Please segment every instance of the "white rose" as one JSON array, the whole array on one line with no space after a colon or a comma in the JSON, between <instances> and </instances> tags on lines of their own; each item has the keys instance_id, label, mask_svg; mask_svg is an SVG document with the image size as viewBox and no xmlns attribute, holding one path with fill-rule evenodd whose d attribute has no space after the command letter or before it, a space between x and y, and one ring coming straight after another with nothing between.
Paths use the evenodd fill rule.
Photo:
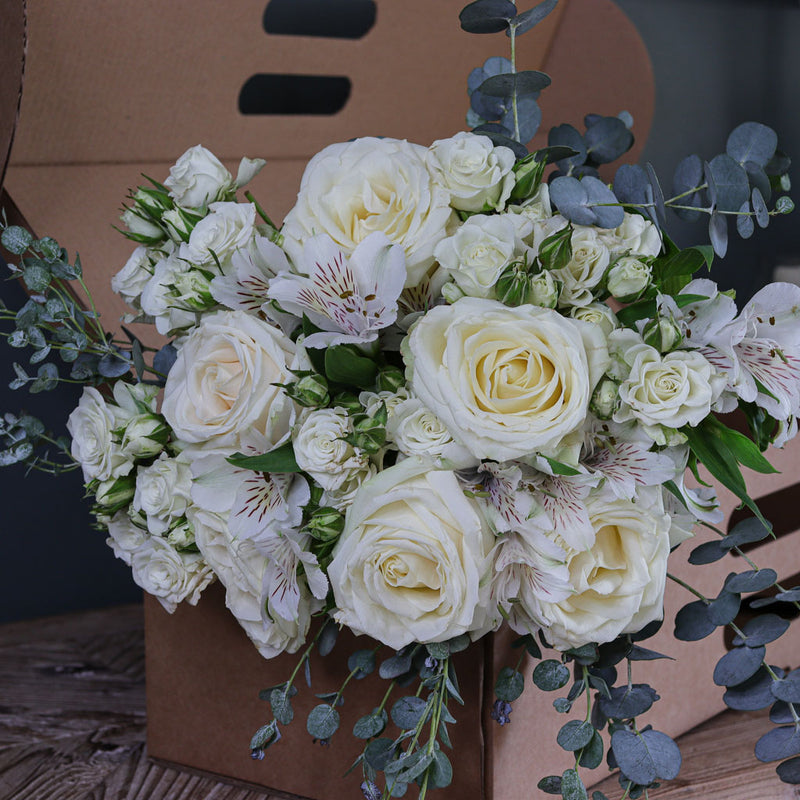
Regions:
<instances>
[{"instance_id":1,"label":"white rose","mask_svg":"<svg viewBox=\"0 0 800 800\"><path fill-rule=\"evenodd\" d=\"M621 422L634 418L649 426L660 426L677 429L685 425L696 426L709 415L712 405L724 387L726 379L717 373L703 355L696 351L673 351L662 356L655 348L643 344L634 347L626 355L626 360L632 365L630 373L619 389L621 404L613 419Z\"/></svg>"},{"instance_id":2,"label":"white rose","mask_svg":"<svg viewBox=\"0 0 800 800\"><path fill-rule=\"evenodd\" d=\"M334 618L355 632L367 634L396 650L413 641L425 642L444 641L461 634L483 628L487 612L483 607L487 599L480 583L490 566L488 556L493 540L475 502L466 497L453 472L430 470L429 464L409 458L363 484L347 514L345 528L336 546L328 572L338 609Z\"/></svg>"},{"instance_id":3,"label":"white rose","mask_svg":"<svg viewBox=\"0 0 800 800\"><path fill-rule=\"evenodd\" d=\"M145 286L153 274L154 268L150 256L150 251L145 246L140 246L135 249L122 269L112 277L111 282L112 291L119 295L129 306L138 307L139 299Z\"/></svg>"},{"instance_id":4,"label":"white rose","mask_svg":"<svg viewBox=\"0 0 800 800\"><path fill-rule=\"evenodd\" d=\"M172 522L185 514L190 496L192 476L191 471L186 459L172 458L163 453L154 463L147 467L139 467L136 479L136 487L133 502L133 509L146 515L148 530L153 534L164 534L170 527Z\"/></svg>"},{"instance_id":5,"label":"white rose","mask_svg":"<svg viewBox=\"0 0 800 800\"><path fill-rule=\"evenodd\" d=\"M529 305L510 308L491 300L464 297L453 305L432 308L412 329L404 350L413 392L442 420L456 441L465 446L477 460L488 458L503 461L538 453L555 454L563 440L583 426L593 389L609 362L604 338L598 326L573 321L552 310Z\"/></svg>"},{"instance_id":6,"label":"white rose","mask_svg":"<svg viewBox=\"0 0 800 800\"><path fill-rule=\"evenodd\" d=\"M169 436L169 432L162 419L151 414L141 414L131 419L126 425L121 444L123 452L131 458L147 459L155 456L161 452Z\"/></svg>"},{"instance_id":7,"label":"white rose","mask_svg":"<svg viewBox=\"0 0 800 800\"><path fill-rule=\"evenodd\" d=\"M195 532L195 541L204 558L226 588L226 605L263 657L272 658L285 651L292 653L304 644L312 613L321 605L310 595L305 581L301 581L301 597L296 620L286 620L277 614L267 615L262 613L263 581L267 560L249 541L234 540L223 516L191 505L187 513Z\"/></svg>"},{"instance_id":8,"label":"white rose","mask_svg":"<svg viewBox=\"0 0 800 800\"><path fill-rule=\"evenodd\" d=\"M476 297L489 297L496 282L505 268L524 249L513 215L476 215L469 218L453 235L439 242L434 251L435 258L454 280L465 295Z\"/></svg>"},{"instance_id":9,"label":"white rose","mask_svg":"<svg viewBox=\"0 0 800 800\"><path fill-rule=\"evenodd\" d=\"M630 255L642 257L656 256L661 252L662 244L661 235L657 227L650 221L638 214L633 214L625 212L623 223L616 229L609 231L602 231L601 235L609 248L615 255Z\"/></svg>"},{"instance_id":10,"label":"white rose","mask_svg":"<svg viewBox=\"0 0 800 800\"><path fill-rule=\"evenodd\" d=\"M239 450L252 434L265 437L269 444L277 444L287 436L295 415L294 404L277 384L294 380L289 368L300 368L296 345L278 329L242 311L223 311L206 316L186 339L167 378L162 412L178 438L185 442L234 451Z\"/></svg>"},{"instance_id":11,"label":"white rose","mask_svg":"<svg viewBox=\"0 0 800 800\"><path fill-rule=\"evenodd\" d=\"M116 557L117 557L130 567L133 553L143 545L148 536L147 532L136 525L125 511L118 511L107 525L109 537L106 542L112 549Z\"/></svg>"},{"instance_id":12,"label":"white rose","mask_svg":"<svg viewBox=\"0 0 800 800\"><path fill-rule=\"evenodd\" d=\"M479 212L490 208L498 211L503 207L510 194L515 182L513 170L516 159L512 150L502 146L495 147L488 137L461 132L450 138L433 142L426 155L427 165L436 182L449 192L452 206L461 211Z\"/></svg>"},{"instance_id":13,"label":"white rose","mask_svg":"<svg viewBox=\"0 0 800 800\"><path fill-rule=\"evenodd\" d=\"M85 484L95 479L103 481L129 474L133 467L133 460L128 458L115 441L112 434L117 425L113 409L105 401L96 388L85 387L78 404L68 418L67 429L72 438L71 453L73 459L81 465Z\"/></svg>"},{"instance_id":14,"label":"white rose","mask_svg":"<svg viewBox=\"0 0 800 800\"><path fill-rule=\"evenodd\" d=\"M587 500L589 518L596 535L594 546L587 550L568 550L567 563L573 594L557 603L541 603L538 609L546 638L555 649L564 650L593 642L601 643L610 642L622 633L633 633L663 616L663 597L670 544L671 517L664 511L660 487L640 487L635 501L591 495Z\"/></svg>"},{"instance_id":15,"label":"white rose","mask_svg":"<svg viewBox=\"0 0 800 800\"><path fill-rule=\"evenodd\" d=\"M181 245L179 252L181 258L195 265L208 265L216 269L217 261L224 266L237 250L245 248L252 243L256 234L255 225L255 207L252 203L218 202L211 204L209 214L197 223L190 235L189 241Z\"/></svg>"},{"instance_id":16,"label":"white rose","mask_svg":"<svg viewBox=\"0 0 800 800\"><path fill-rule=\"evenodd\" d=\"M607 288L614 297L623 302L630 302L636 299L650 283L651 269L649 265L633 257L626 256L619 259L610 269L607 280Z\"/></svg>"},{"instance_id":17,"label":"white rose","mask_svg":"<svg viewBox=\"0 0 800 800\"><path fill-rule=\"evenodd\" d=\"M327 234L348 254L373 231L381 231L393 242L402 246L406 254L407 286L414 286L423 278L433 262L433 248L448 232L448 227L455 224L456 217L449 205L449 194L434 182L425 165L426 148L396 139L363 138L328 146L312 158L304 172L296 205L287 215L282 229L286 248L296 262L304 241L316 234Z\"/></svg>"},{"instance_id":18,"label":"white rose","mask_svg":"<svg viewBox=\"0 0 800 800\"><path fill-rule=\"evenodd\" d=\"M343 439L353 432L351 421L345 409L338 407L311 411L293 434L294 451L298 466L312 477L323 488L330 491L338 489L368 468L368 457Z\"/></svg>"},{"instance_id":19,"label":"white rose","mask_svg":"<svg viewBox=\"0 0 800 800\"><path fill-rule=\"evenodd\" d=\"M563 268L555 271L556 275L563 283L560 299L561 306L587 305L594 300L592 291L601 281L610 261L610 254L597 229L586 226L576 226L571 236L572 256L570 262Z\"/></svg>"},{"instance_id":20,"label":"white rose","mask_svg":"<svg viewBox=\"0 0 800 800\"><path fill-rule=\"evenodd\" d=\"M230 173L212 153L201 145L196 145L185 152L170 169L170 175L163 183L169 190L170 195L178 205L189 208L200 208L206 206L230 189L234 183Z\"/></svg>"},{"instance_id":21,"label":"white rose","mask_svg":"<svg viewBox=\"0 0 800 800\"><path fill-rule=\"evenodd\" d=\"M140 299L140 305L145 314L153 318L158 332L165 336L174 335L175 332L193 326L196 320L195 312L181 304L175 287L180 275L185 274L191 269L191 265L176 254L172 254L158 262L155 266L153 274L143 289Z\"/></svg>"},{"instance_id":22,"label":"white rose","mask_svg":"<svg viewBox=\"0 0 800 800\"><path fill-rule=\"evenodd\" d=\"M199 553L180 554L169 544L158 536L148 538L132 555L131 563L133 578L137 585L158 599L166 610L171 613L176 609L177 604L185 600L191 605L196 605L202 592L214 579L214 573Z\"/></svg>"},{"instance_id":23,"label":"white rose","mask_svg":"<svg viewBox=\"0 0 800 800\"><path fill-rule=\"evenodd\" d=\"M549 188L546 183L542 183L538 188L534 195L527 200L521 205L513 205L508 207L509 212L518 214L526 217L532 222L541 222L550 219L553 215L549 195Z\"/></svg>"},{"instance_id":24,"label":"white rose","mask_svg":"<svg viewBox=\"0 0 800 800\"><path fill-rule=\"evenodd\" d=\"M572 318L597 325L601 328L605 336L608 337L612 331L618 328L619 324L615 314L611 308L604 303L592 303L586 306L575 306L570 308L570 315Z\"/></svg>"},{"instance_id":25,"label":"white rose","mask_svg":"<svg viewBox=\"0 0 800 800\"><path fill-rule=\"evenodd\" d=\"M162 228L143 216L132 209L127 208L119 218L128 229L128 231L138 237L142 237L146 241L158 242L165 238L165 234Z\"/></svg>"}]
</instances>

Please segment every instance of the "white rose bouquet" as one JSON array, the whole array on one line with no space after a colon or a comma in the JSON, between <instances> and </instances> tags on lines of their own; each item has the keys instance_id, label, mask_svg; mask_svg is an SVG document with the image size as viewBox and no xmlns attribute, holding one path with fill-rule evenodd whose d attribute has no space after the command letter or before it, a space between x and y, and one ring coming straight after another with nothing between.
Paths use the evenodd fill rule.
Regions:
<instances>
[{"instance_id":1,"label":"white rose bouquet","mask_svg":"<svg viewBox=\"0 0 800 800\"><path fill-rule=\"evenodd\" d=\"M425 146L387 138L363 138L327 147L309 162L294 206L279 229L248 193L246 203L234 195L264 163L244 158L236 179L200 145L181 156L163 185L152 181L132 195L123 220L136 249L112 283L132 309L129 319L152 323L172 341L154 353L133 336L114 338L64 288L82 281L80 269L52 239L35 239L20 227L3 227L2 244L22 260L12 268L32 294L17 315L10 345L32 347L36 376L17 364L14 385L44 391L61 378L47 355L56 350L86 390L67 423L72 442L53 440L32 416L4 416L2 463L29 462L50 470L66 468L44 451L54 447L81 468L100 528L139 584L172 611L179 602L195 603L211 580L224 583L228 607L264 657L303 650L298 668L315 648L329 652L342 625L395 651L377 670L395 688L356 724L365 798L400 796L414 783L421 797L450 783L453 768L444 750L458 692L452 655L505 625L518 634L516 645L540 661L532 678L541 691L572 687L555 705L565 712L584 694L595 711L564 726L558 742L575 754L575 767L539 785L567 800L587 797L579 769L597 767L606 751L631 798L678 774L680 754L672 739L637 722L658 697L647 684L615 684L615 664L661 657L641 645L661 624L670 553L698 523L712 527L720 518L714 487L683 481L700 464L751 511L754 517L692 555L701 564L770 535L771 527L749 496L740 467L770 473L763 449L784 446L797 432L800 403L800 287L771 284L741 309L709 279L693 277L726 249L728 216L746 237L792 207L785 194L787 164L769 127L747 122L732 133L724 153L705 163L691 155L676 170L674 196L666 198L651 167L622 166L610 186L597 171L631 147L630 118L589 116L585 134L566 124L551 129L548 147L529 153L524 145L538 126L537 93L550 82L541 72L517 72L514 60L495 59L469 77L472 131ZM721 682L742 696L756 672L772 683L766 699L800 704L797 681L766 665L764 645L789 625L767 613L753 620L725 661ZM756 565L725 583L727 616L704 595L680 612L674 634L691 641L733 621L742 595L773 587L773 596L798 604L800 595ZM520 14L508 0L478 0L463 9L462 27L476 33L507 31L513 42L553 9L551 0ZM793 723L762 738L756 751L789 782L800 782L800 721L792 710ZM251 739L252 755L261 759L293 717L294 676L269 693L273 717ZM666 208L709 216L711 245L678 249L662 229ZM526 683L518 663L500 671L492 717L504 725ZM337 731L342 689L316 706L306 722L311 736L325 742ZM350 656L351 680L376 671L376 646ZM747 434L731 428L724 414L739 409Z\"/></svg>"}]
</instances>

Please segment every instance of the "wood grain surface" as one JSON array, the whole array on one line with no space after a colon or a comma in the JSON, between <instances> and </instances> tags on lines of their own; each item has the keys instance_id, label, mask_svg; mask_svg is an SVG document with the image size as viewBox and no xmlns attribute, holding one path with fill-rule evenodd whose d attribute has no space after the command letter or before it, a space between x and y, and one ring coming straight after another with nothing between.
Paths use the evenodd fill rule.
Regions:
<instances>
[{"instance_id":1,"label":"wood grain surface","mask_svg":"<svg viewBox=\"0 0 800 800\"><path fill-rule=\"evenodd\" d=\"M145 750L143 621L141 606L128 606L0 626L0 800L279 800L272 794L230 785L149 762ZM681 738L684 765L680 777L650 794L652 800L784 800L800 798L800 788L780 783L772 765L758 763L752 750L755 739L772 726L765 713L723 713ZM614 777L597 786L612 800L618 800L624 795Z\"/></svg>"}]
</instances>

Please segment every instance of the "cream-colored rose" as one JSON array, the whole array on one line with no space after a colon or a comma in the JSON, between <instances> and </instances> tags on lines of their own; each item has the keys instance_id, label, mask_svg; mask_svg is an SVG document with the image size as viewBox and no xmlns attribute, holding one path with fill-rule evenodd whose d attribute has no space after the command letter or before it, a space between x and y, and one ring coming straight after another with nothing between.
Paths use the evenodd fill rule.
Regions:
<instances>
[{"instance_id":1,"label":"cream-colored rose","mask_svg":"<svg viewBox=\"0 0 800 800\"><path fill-rule=\"evenodd\" d=\"M131 565L132 556L135 551L142 546L148 536L147 532L135 524L126 511L118 511L107 525L109 537L106 542L112 549L116 557L129 566Z\"/></svg>"},{"instance_id":2,"label":"cream-colored rose","mask_svg":"<svg viewBox=\"0 0 800 800\"><path fill-rule=\"evenodd\" d=\"M572 318L597 325L601 328L607 338L619 325L618 321L615 314L611 308L604 303L592 303L586 306L575 306L570 309L570 315Z\"/></svg>"},{"instance_id":3,"label":"cream-colored rose","mask_svg":"<svg viewBox=\"0 0 800 800\"><path fill-rule=\"evenodd\" d=\"M661 252L662 244L661 235L657 227L649 220L638 214L626 213L623 222L617 229L601 231L600 235L614 255L629 255L643 257L656 256Z\"/></svg>"},{"instance_id":4,"label":"cream-colored rose","mask_svg":"<svg viewBox=\"0 0 800 800\"><path fill-rule=\"evenodd\" d=\"M398 649L413 641L424 642L444 641L461 634L480 629L486 624L485 593L480 583L490 569L489 554L493 539L474 500L467 498L453 472L431 470L429 464L416 459L406 459L363 484L347 514L345 527L334 552L328 571L338 610L334 616L338 622Z\"/></svg>"},{"instance_id":5,"label":"cream-colored rose","mask_svg":"<svg viewBox=\"0 0 800 800\"><path fill-rule=\"evenodd\" d=\"M186 601L191 605L196 605L202 592L214 580L214 573L199 553L179 553L161 537L151 536L132 554L131 564L133 577L136 584L150 594L155 596L166 610L171 613L176 609L178 603Z\"/></svg>"},{"instance_id":6,"label":"cream-colored rose","mask_svg":"<svg viewBox=\"0 0 800 800\"><path fill-rule=\"evenodd\" d=\"M311 595L304 580L300 583L301 593L297 619L285 620L279 615L262 613L263 583L267 560L249 541L234 539L231 535L225 516L194 506L189 507L188 516L195 533L195 541L203 557L226 588L226 605L263 657L272 658L285 651L292 653L304 644L312 613L321 606Z\"/></svg>"},{"instance_id":7,"label":"cream-colored rose","mask_svg":"<svg viewBox=\"0 0 800 800\"><path fill-rule=\"evenodd\" d=\"M187 458L172 458L163 453L150 466L137 468L136 487L132 505L135 511L140 512L146 516L148 529L153 534L164 534L175 520L185 514L191 494L191 472Z\"/></svg>"},{"instance_id":8,"label":"cream-colored rose","mask_svg":"<svg viewBox=\"0 0 800 800\"><path fill-rule=\"evenodd\" d=\"M663 598L670 545L671 518L664 510L660 487L639 487L635 501L600 495L590 495L586 502L590 521L596 536L594 545L589 550L568 550L567 563L573 594L557 603L541 603L538 610L545 637L555 649L565 650L593 642L601 643L610 642L622 633L633 633L663 616Z\"/></svg>"},{"instance_id":9,"label":"cream-colored rose","mask_svg":"<svg viewBox=\"0 0 800 800\"><path fill-rule=\"evenodd\" d=\"M523 216L505 215L473 215L452 236L442 240L435 248L434 254L438 262L448 273L465 295L476 297L488 297L492 295L494 286L506 266L520 256L524 248L521 236L528 232L520 228L527 222Z\"/></svg>"},{"instance_id":10,"label":"cream-colored rose","mask_svg":"<svg viewBox=\"0 0 800 800\"><path fill-rule=\"evenodd\" d=\"M125 455L112 435L117 425L113 407L107 404L97 389L90 387L85 387L78 404L68 418L67 429L72 439L71 446L71 455L81 466L86 484L95 479L102 481L126 475L130 473L134 465L134 461Z\"/></svg>"},{"instance_id":11,"label":"cream-colored rose","mask_svg":"<svg viewBox=\"0 0 800 800\"><path fill-rule=\"evenodd\" d=\"M660 426L677 429L685 425L696 426L710 414L711 406L725 386L725 377L717 374L712 365L697 351L673 351L662 356L655 348L642 344L635 347L625 355L631 366L630 374L620 387L619 393L621 405L614 417L616 421L623 422L633 418L648 426Z\"/></svg>"},{"instance_id":12,"label":"cream-colored rose","mask_svg":"<svg viewBox=\"0 0 800 800\"><path fill-rule=\"evenodd\" d=\"M651 275L651 269L649 265L633 257L626 256L621 258L610 268L607 279L607 288L614 297L623 302L631 302L639 297L649 284Z\"/></svg>"},{"instance_id":13,"label":"cream-colored rose","mask_svg":"<svg viewBox=\"0 0 800 800\"><path fill-rule=\"evenodd\" d=\"M352 253L356 246L373 231L382 231L392 242L401 245L406 253L407 286L417 286L433 263L433 250L438 241L448 234L448 228L455 225L456 217L450 206L448 192L433 181L425 164L426 148L400 140L368 138L328 146L312 158L305 170L296 204L286 217L282 231L287 249L297 264L303 242L313 235L326 233L347 253Z\"/></svg>"},{"instance_id":14,"label":"cream-colored rose","mask_svg":"<svg viewBox=\"0 0 800 800\"><path fill-rule=\"evenodd\" d=\"M406 342L404 352L412 391L446 426L455 440L468 449L477 460L488 458L503 461L538 453L548 455L556 453L562 441L583 426L593 389L609 362L604 338L599 327L568 319L550 309L527 305L510 308L490 299L464 298L449 306L434 307L416 324Z\"/></svg>"},{"instance_id":15,"label":"cream-colored rose","mask_svg":"<svg viewBox=\"0 0 800 800\"><path fill-rule=\"evenodd\" d=\"M299 467L310 475L321 486L327 490L336 490L366 470L369 464L367 455L346 442L344 438L353 432L351 421L345 409L337 407L312 411L307 415L302 423L293 433L294 453Z\"/></svg>"},{"instance_id":16,"label":"cream-colored rose","mask_svg":"<svg viewBox=\"0 0 800 800\"><path fill-rule=\"evenodd\" d=\"M190 235L188 242L181 245L179 252L181 258L194 265L207 265L216 269L216 264L226 264L237 250L246 248L253 242L255 235L255 207L252 203L218 202L211 204L209 214L197 223Z\"/></svg>"},{"instance_id":17,"label":"cream-colored rose","mask_svg":"<svg viewBox=\"0 0 800 800\"><path fill-rule=\"evenodd\" d=\"M610 254L597 229L586 226L576 226L571 237L572 257L569 263L561 269L554 271L563 284L559 304L563 306L588 305L595 299L592 290L596 288L602 279L610 261Z\"/></svg>"},{"instance_id":18,"label":"cream-colored rose","mask_svg":"<svg viewBox=\"0 0 800 800\"><path fill-rule=\"evenodd\" d=\"M277 328L242 311L224 311L206 316L186 339L167 378L162 411L177 437L185 442L236 452L254 435L266 437L268 444L277 444L288 435L295 413L295 406L278 385L293 380L290 368L299 367L296 345Z\"/></svg>"},{"instance_id":19,"label":"cream-colored rose","mask_svg":"<svg viewBox=\"0 0 800 800\"><path fill-rule=\"evenodd\" d=\"M218 159L209 150L198 144L185 152L170 169L170 173L164 184L169 190L170 195L178 205L190 208L198 208L206 206L230 189L233 184L233 179L230 173Z\"/></svg>"},{"instance_id":20,"label":"cream-colored rose","mask_svg":"<svg viewBox=\"0 0 800 800\"><path fill-rule=\"evenodd\" d=\"M170 336L195 324L196 318L195 312L183 304L175 287L181 276L191 271L191 265L176 254L172 254L155 264L153 275L144 287L140 299L140 305L145 314L153 318L158 332L165 336Z\"/></svg>"},{"instance_id":21,"label":"cream-colored rose","mask_svg":"<svg viewBox=\"0 0 800 800\"><path fill-rule=\"evenodd\" d=\"M112 277L111 282L112 291L119 295L129 305L138 308L139 299L145 286L153 274L154 268L149 249L143 246L139 246L135 249L122 269ZM160 259L160 255L156 260Z\"/></svg>"},{"instance_id":22,"label":"cream-colored rose","mask_svg":"<svg viewBox=\"0 0 800 800\"><path fill-rule=\"evenodd\" d=\"M490 209L498 210L503 207L510 194L515 182L513 168L516 160L512 150L502 146L495 147L488 137L460 131L452 138L434 141L426 155L426 161L434 180L450 193L452 207L463 211L478 212Z\"/></svg>"}]
</instances>

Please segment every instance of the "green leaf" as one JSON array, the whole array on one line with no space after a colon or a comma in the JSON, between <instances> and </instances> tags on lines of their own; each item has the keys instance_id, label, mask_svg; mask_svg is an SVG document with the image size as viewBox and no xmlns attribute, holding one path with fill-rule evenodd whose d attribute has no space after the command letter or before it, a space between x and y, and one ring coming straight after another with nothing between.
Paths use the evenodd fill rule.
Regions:
<instances>
[{"instance_id":1,"label":"green leaf","mask_svg":"<svg viewBox=\"0 0 800 800\"><path fill-rule=\"evenodd\" d=\"M602 763L604 752L603 740L599 733L595 730L590 741L581 751L579 759L579 765L587 769L595 769Z\"/></svg>"},{"instance_id":2,"label":"green leaf","mask_svg":"<svg viewBox=\"0 0 800 800\"><path fill-rule=\"evenodd\" d=\"M550 85L551 79L547 74L539 71L525 71L516 73L504 73L487 78L478 88L481 93L488 96L502 98L519 97L530 94L535 94Z\"/></svg>"},{"instance_id":3,"label":"green leaf","mask_svg":"<svg viewBox=\"0 0 800 800\"><path fill-rule=\"evenodd\" d=\"M459 18L462 29L468 32L478 34L499 32L507 29L511 19L517 16L517 10L515 4L509 0L476 0L464 8L460 13Z\"/></svg>"},{"instance_id":4,"label":"green leaf","mask_svg":"<svg viewBox=\"0 0 800 800\"><path fill-rule=\"evenodd\" d=\"M510 703L517 699L524 692L524 679L521 673L509 667L503 667L499 674L495 686L495 694L499 700Z\"/></svg>"},{"instance_id":5,"label":"green leaf","mask_svg":"<svg viewBox=\"0 0 800 800\"><path fill-rule=\"evenodd\" d=\"M587 791L578 773L574 768L566 771L562 774L561 788L561 792L563 800L588 800Z\"/></svg>"},{"instance_id":6,"label":"green leaf","mask_svg":"<svg viewBox=\"0 0 800 800\"><path fill-rule=\"evenodd\" d=\"M562 726L557 736L557 742L559 746L568 751L572 752L580 750L587 746L592 740L595 730L591 723L587 721L577 720L570 720Z\"/></svg>"},{"instance_id":7,"label":"green leaf","mask_svg":"<svg viewBox=\"0 0 800 800\"><path fill-rule=\"evenodd\" d=\"M710 267L714 256L712 246L704 245L685 249L665 258L657 260L654 264L654 272L657 279L664 279L686 275L692 275L704 266Z\"/></svg>"},{"instance_id":8,"label":"green leaf","mask_svg":"<svg viewBox=\"0 0 800 800\"><path fill-rule=\"evenodd\" d=\"M325 350L324 367L326 376L330 381L364 389L374 388L378 368L374 361L366 357L351 346L345 345L337 345Z\"/></svg>"},{"instance_id":9,"label":"green leaf","mask_svg":"<svg viewBox=\"0 0 800 800\"><path fill-rule=\"evenodd\" d=\"M439 750L435 750L429 776L429 785L433 788L445 788L451 784L453 776L453 768L446 754Z\"/></svg>"},{"instance_id":10,"label":"green leaf","mask_svg":"<svg viewBox=\"0 0 800 800\"><path fill-rule=\"evenodd\" d=\"M388 718L385 710L375 708L371 713L362 717L354 724L353 731L353 735L359 738L366 739L372 738L378 736L382 733L386 726Z\"/></svg>"},{"instance_id":11,"label":"green leaf","mask_svg":"<svg viewBox=\"0 0 800 800\"><path fill-rule=\"evenodd\" d=\"M258 456L246 456L238 452L226 459L233 466L260 472L279 473L293 473L301 471L294 456L293 445L290 441L269 452Z\"/></svg>"},{"instance_id":12,"label":"green leaf","mask_svg":"<svg viewBox=\"0 0 800 800\"><path fill-rule=\"evenodd\" d=\"M24 267L22 271L22 276L26 286L31 292L37 293L41 293L45 292L49 285L52 277L49 269L45 266L44 262L37 261Z\"/></svg>"},{"instance_id":13,"label":"green leaf","mask_svg":"<svg viewBox=\"0 0 800 800\"><path fill-rule=\"evenodd\" d=\"M564 687L570 681L570 670L563 664L553 659L549 659L539 663L534 670L533 675L533 680L536 686L544 691L554 691Z\"/></svg>"},{"instance_id":14,"label":"green leaf","mask_svg":"<svg viewBox=\"0 0 800 800\"><path fill-rule=\"evenodd\" d=\"M291 723L294 717L294 711L291 704L291 698L297 693L297 689L293 686L287 691L285 686L273 689L269 696L269 701L274 717L282 724L287 725Z\"/></svg>"},{"instance_id":15,"label":"green leaf","mask_svg":"<svg viewBox=\"0 0 800 800\"><path fill-rule=\"evenodd\" d=\"M516 29L516 36L524 34L534 27L553 11L557 4L558 0L544 0L542 2L525 12L519 14L510 21L510 25Z\"/></svg>"},{"instance_id":16,"label":"green leaf","mask_svg":"<svg viewBox=\"0 0 800 800\"><path fill-rule=\"evenodd\" d=\"M406 730L413 730L427 710L427 702L421 698L412 696L408 696L399 699L393 706L391 710L391 717L393 722L400 728Z\"/></svg>"},{"instance_id":17,"label":"green leaf","mask_svg":"<svg viewBox=\"0 0 800 800\"><path fill-rule=\"evenodd\" d=\"M29 247L33 241L33 236L25 229L19 226L12 225L4 229L0 237L0 241L5 248L10 252L16 255L22 255Z\"/></svg>"},{"instance_id":18,"label":"green leaf","mask_svg":"<svg viewBox=\"0 0 800 800\"><path fill-rule=\"evenodd\" d=\"M573 476L580 474L580 471L568 465L546 456L542 456L548 464L553 472L554 475Z\"/></svg>"},{"instance_id":19,"label":"green leaf","mask_svg":"<svg viewBox=\"0 0 800 800\"><path fill-rule=\"evenodd\" d=\"M336 731L339 728L340 720L338 712L330 704L318 704L310 713L307 720L307 730L310 735L317 739L328 740Z\"/></svg>"}]
</instances>

